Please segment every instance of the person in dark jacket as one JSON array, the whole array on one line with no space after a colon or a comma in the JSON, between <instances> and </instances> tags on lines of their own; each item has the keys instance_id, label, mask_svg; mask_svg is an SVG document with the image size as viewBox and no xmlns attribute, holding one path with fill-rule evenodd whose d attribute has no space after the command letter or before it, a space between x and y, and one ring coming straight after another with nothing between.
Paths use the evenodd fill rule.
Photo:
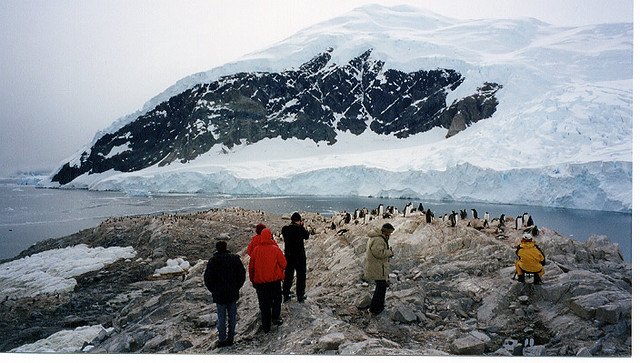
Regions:
<instances>
[{"instance_id":1,"label":"person in dark jacket","mask_svg":"<svg viewBox=\"0 0 640 363\"><path fill-rule=\"evenodd\" d=\"M235 330L237 319L237 302L239 299L239 291L246 279L246 271L238 255L230 253L227 249L227 243L219 240L216 244L216 252L208 262L204 276L205 285L212 295L213 301L216 305L218 318L217 326L218 332L218 340L217 347L222 347L232 345L235 334Z\"/></svg>"},{"instance_id":2,"label":"person in dark jacket","mask_svg":"<svg viewBox=\"0 0 640 363\"><path fill-rule=\"evenodd\" d=\"M291 288L293 283L294 271L296 276L296 294L299 302L303 302L306 298L305 292L306 288L306 257L304 245L304 240L309 239L309 233L304 227L304 223L299 213L296 212L291 215L291 223L283 227L281 233L284 240L285 254L287 262L283 287L283 294L285 302L290 300L291 296Z\"/></svg>"},{"instance_id":3,"label":"person in dark jacket","mask_svg":"<svg viewBox=\"0 0 640 363\"><path fill-rule=\"evenodd\" d=\"M280 325L283 323L280 315L281 311L282 296L281 283L284 277L284 270L287 264L285 257L273 238L271 232L267 227L261 230L261 237L257 244L252 250L249 265L249 277L257 293L258 300L261 316L262 330L266 333L270 332L271 324Z\"/></svg>"}]
</instances>

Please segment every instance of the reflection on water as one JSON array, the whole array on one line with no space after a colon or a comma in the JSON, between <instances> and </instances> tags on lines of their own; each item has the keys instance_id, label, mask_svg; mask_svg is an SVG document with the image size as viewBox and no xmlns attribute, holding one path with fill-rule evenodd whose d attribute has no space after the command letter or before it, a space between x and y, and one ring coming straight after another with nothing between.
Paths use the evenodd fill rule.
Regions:
<instances>
[{"instance_id":1,"label":"reflection on water","mask_svg":"<svg viewBox=\"0 0 640 363\"><path fill-rule=\"evenodd\" d=\"M430 208L436 216L465 209L471 214L471 209L475 208L481 218L487 211L492 219L503 214L514 217L528 211L538 226L550 228L565 236L584 242L593 234L607 235L610 239L619 244L626 262L631 262L631 214L609 212L511 205L489 204L470 202L434 202L430 201L355 197L316 197L312 196L280 197L246 197L193 194L177 194L146 196L130 196L117 192L94 192L83 190L62 190L40 189L29 186L0 185L0 259L12 257L32 244L43 239L61 237L98 224L103 220L112 216L139 215L169 213L183 213L235 206L255 210L263 210L270 213L288 215L293 211L315 212L328 217L335 212L348 211L366 207L371 210L380 204L394 206L401 210L410 200L416 206L421 202L425 209Z\"/></svg>"}]
</instances>

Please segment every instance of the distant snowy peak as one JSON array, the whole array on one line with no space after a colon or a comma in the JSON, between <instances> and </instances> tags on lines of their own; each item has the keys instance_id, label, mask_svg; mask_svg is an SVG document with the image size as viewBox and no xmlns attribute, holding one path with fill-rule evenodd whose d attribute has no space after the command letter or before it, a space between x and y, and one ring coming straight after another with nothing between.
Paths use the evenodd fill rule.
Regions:
<instances>
[{"instance_id":1,"label":"distant snowy peak","mask_svg":"<svg viewBox=\"0 0 640 363\"><path fill-rule=\"evenodd\" d=\"M232 151L234 146L273 138L311 140L331 145L337 142L337 132L346 132L359 136L366 130L381 134L404 138L439 127L449 129L448 137L455 135L473 123L489 117L495 112L498 103L495 96L501 85L487 83L471 94L447 106L447 95L465 81L461 74L452 69L419 70L408 73L392 69L384 69L384 62L371 58L371 49L343 64L331 63L333 48L329 49L303 64L297 69L277 73L261 72L249 72L224 76L211 83L198 85L170 98L113 133L106 134L99 139L73 163L66 163L51 180L64 185L85 173L93 174L111 170L129 172L143 169L154 165L165 166L177 160L184 163L210 151L214 145L222 145L224 152Z\"/></svg>"}]
</instances>

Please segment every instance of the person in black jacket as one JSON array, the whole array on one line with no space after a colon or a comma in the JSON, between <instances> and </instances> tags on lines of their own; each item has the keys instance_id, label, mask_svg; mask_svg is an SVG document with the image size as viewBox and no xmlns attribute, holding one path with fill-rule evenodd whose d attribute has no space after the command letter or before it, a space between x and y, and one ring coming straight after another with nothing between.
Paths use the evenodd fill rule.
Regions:
<instances>
[{"instance_id":1,"label":"person in black jacket","mask_svg":"<svg viewBox=\"0 0 640 363\"><path fill-rule=\"evenodd\" d=\"M230 253L227 249L227 243L219 240L216 244L216 252L208 262L204 276L205 285L212 294L213 302L216 303L218 319L217 325L218 333L218 340L217 347L222 347L232 345L235 333L235 328L237 320L237 302L239 299L239 291L245 281L246 275L246 271L238 255ZM227 331L227 317L228 319L228 334Z\"/></svg>"},{"instance_id":2,"label":"person in black jacket","mask_svg":"<svg viewBox=\"0 0 640 363\"><path fill-rule=\"evenodd\" d=\"M291 215L291 224L284 226L281 233L284 240L285 250L285 257L287 261L287 265L285 269L285 276L283 286L283 296L285 302L291 300L291 289L293 282L294 271L296 275L296 294L299 302L303 302L306 298L305 292L306 286L306 257L304 245L304 240L309 239L309 233L304 227L304 223L299 213L296 212Z\"/></svg>"}]
</instances>

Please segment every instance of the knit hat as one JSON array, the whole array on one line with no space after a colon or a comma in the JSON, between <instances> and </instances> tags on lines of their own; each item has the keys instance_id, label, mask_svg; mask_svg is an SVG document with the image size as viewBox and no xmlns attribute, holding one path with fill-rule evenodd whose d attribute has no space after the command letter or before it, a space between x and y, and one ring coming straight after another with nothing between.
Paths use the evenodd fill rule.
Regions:
<instances>
[{"instance_id":1,"label":"knit hat","mask_svg":"<svg viewBox=\"0 0 640 363\"><path fill-rule=\"evenodd\" d=\"M293 222L302 221L302 217L301 216L298 212L294 212L291 216L291 221Z\"/></svg>"},{"instance_id":2,"label":"knit hat","mask_svg":"<svg viewBox=\"0 0 640 363\"><path fill-rule=\"evenodd\" d=\"M261 231L265 228L266 228L266 225L262 224L264 223L260 223L256 225L255 230L257 235L260 235Z\"/></svg>"},{"instance_id":3,"label":"knit hat","mask_svg":"<svg viewBox=\"0 0 640 363\"><path fill-rule=\"evenodd\" d=\"M227 242L225 241L219 241L217 242L216 243L216 249L218 252L222 252L226 251L227 247Z\"/></svg>"},{"instance_id":4,"label":"knit hat","mask_svg":"<svg viewBox=\"0 0 640 363\"><path fill-rule=\"evenodd\" d=\"M389 233L394 231L395 230L393 226L390 223L386 223L382 226L381 231L384 232L389 232Z\"/></svg>"}]
</instances>

